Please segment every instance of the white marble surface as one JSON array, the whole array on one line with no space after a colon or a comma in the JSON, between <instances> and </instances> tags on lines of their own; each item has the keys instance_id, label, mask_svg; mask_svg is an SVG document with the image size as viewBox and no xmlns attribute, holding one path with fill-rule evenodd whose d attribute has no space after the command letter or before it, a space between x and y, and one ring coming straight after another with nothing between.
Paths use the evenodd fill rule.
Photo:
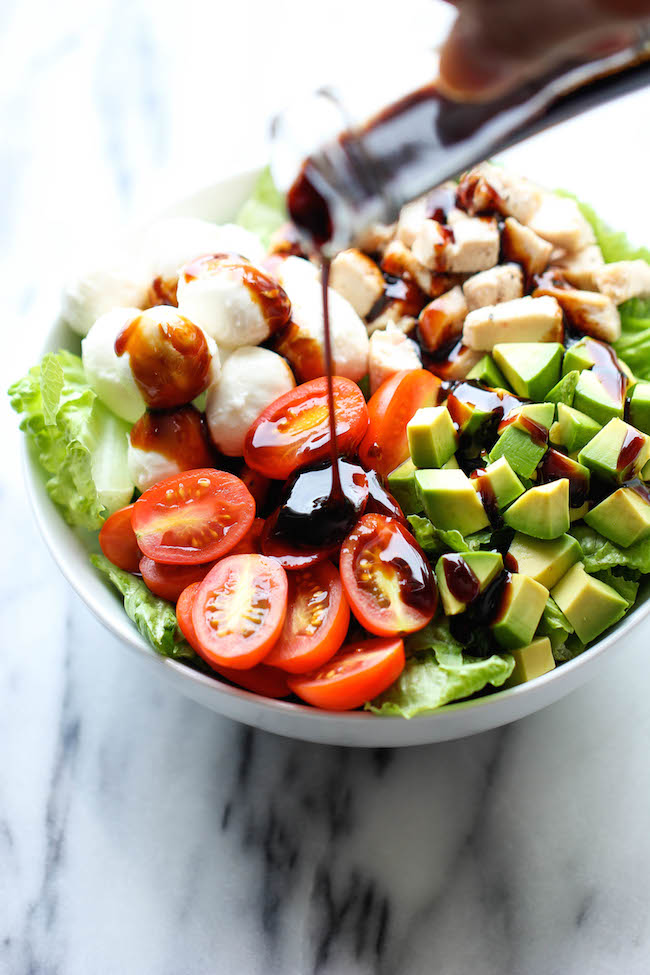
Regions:
<instances>
[{"instance_id":1,"label":"white marble surface","mask_svg":"<svg viewBox=\"0 0 650 975\"><path fill-rule=\"evenodd\" d=\"M510 727L465 741L404 751L360 752L291 742L237 726L182 699L104 632L59 576L38 537L23 496L15 420L0 403L4 463L0 469L0 604L3 635L0 657L0 975L274 975L430 975L645 975L650 969L650 764L650 627L637 629L628 649L587 686L555 706ZM93 240L140 208L260 157L266 117L296 85L326 78L330 43L364 83L386 67L378 54L416 34L432 36L441 14L429 0L413 0L399 11L383 2L331 0L323 25L303 0L223 4L144 2L8 0L0 7L0 249L2 296L0 377L2 389L35 359L61 269ZM641 95L516 152L521 167L551 183L571 185L639 238L650 239L650 198L647 190L650 96ZM370 63L358 54L359 44L374 56Z\"/></svg>"}]
</instances>

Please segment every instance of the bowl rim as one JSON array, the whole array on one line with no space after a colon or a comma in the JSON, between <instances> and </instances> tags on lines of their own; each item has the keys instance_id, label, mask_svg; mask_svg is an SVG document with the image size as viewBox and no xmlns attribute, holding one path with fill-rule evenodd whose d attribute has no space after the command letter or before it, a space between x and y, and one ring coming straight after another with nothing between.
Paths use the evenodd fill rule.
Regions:
<instances>
[{"instance_id":1,"label":"bowl rim","mask_svg":"<svg viewBox=\"0 0 650 975\"><path fill-rule=\"evenodd\" d=\"M266 698L195 670L180 661L159 655L146 641L124 611L120 594L106 583L88 560L88 570L102 586L115 593L115 614L106 611L84 580L77 575L61 547L63 535L79 539L78 533L65 522L59 509L47 494L44 474L27 439L23 436L21 444L24 479L28 496L39 531L56 565L69 584L103 626L140 657L154 661L159 672L167 675L176 674L196 688L200 688L219 699L255 705L257 716L298 716L307 723L345 727L383 723L416 723L420 731L439 729L453 714L479 712L486 718L475 731L497 726L537 710L567 694L582 681L575 680L576 672L590 669L594 663L615 647L619 650L624 646L623 638L650 614L650 598L645 598L599 640L581 654L532 681L510 688L498 688L487 696L449 704L410 719L392 715L378 715L365 711L346 712L316 709L307 705ZM154 220L183 214L208 195L218 191L225 192L234 184L253 181L263 167L257 166L229 174L193 191L141 220L127 224L126 234L144 229ZM40 351L41 357L62 344L56 340L57 330L65 329L74 335L62 322L59 311L48 330ZM545 695L545 690L561 683L566 685L559 694ZM524 700L533 697L541 699L529 709L521 706ZM429 740L424 732L413 742L387 742L398 745ZM449 737L462 737L473 732L469 729ZM312 737L306 727L305 739L320 740ZM246 715L237 715L237 719L247 723ZM439 736L432 734L430 741L441 740ZM272 730L272 723L263 725Z\"/></svg>"}]
</instances>

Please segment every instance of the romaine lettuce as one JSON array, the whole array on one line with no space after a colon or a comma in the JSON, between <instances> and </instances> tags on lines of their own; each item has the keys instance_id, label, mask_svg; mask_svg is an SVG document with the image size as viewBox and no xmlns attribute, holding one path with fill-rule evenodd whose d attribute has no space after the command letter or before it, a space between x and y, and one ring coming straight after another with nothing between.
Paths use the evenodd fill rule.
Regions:
<instances>
[{"instance_id":1,"label":"romaine lettuce","mask_svg":"<svg viewBox=\"0 0 650 975\"><path fill-rule=\"evenodd\" d=\"M255 233L260 237L265 246L269 245L271 234L287 220L287 215L284 195L278 190L273 181L270 168L266 167L261 173L252 194L240 209L236 219L238 224Z\"/></svg>"},{"instance_id":2,"label":"romaine lettuce","mask_svg":"<svg viewBox=\"0 0 650 975\"><path fill-rule=\"evenodd\" d=\"M650 574L650 538L643 539L626 548L622 548L616 545L585 524L577 524L571 530L571 534L578 539L582 549L584 563L586 571L592 574L608 569L623 566L636 570L643 574Z\"/></svg>"},{"instance_id":3,"label":"romaine lettuce","mask_svg":"<svg viewBox=\"0 0 650 975\"><path fill-rule=\"evenodd\" d=\"M560 659L566 659L563 655L565 651L566 639L574 632L573 628L554 600L549 596L535 636L549 636L553 652L557 659L556 653L560 654Z\"/></svg>"}]
</instances>

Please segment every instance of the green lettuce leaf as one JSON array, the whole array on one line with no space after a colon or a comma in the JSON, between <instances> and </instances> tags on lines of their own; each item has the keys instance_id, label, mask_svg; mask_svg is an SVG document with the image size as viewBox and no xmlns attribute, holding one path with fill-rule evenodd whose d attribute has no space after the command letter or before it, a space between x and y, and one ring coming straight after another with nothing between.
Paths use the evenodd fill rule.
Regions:
<instances>
[{"instance_id":1,"label":"green lettuce leaf","mask_svg":"<svg viewBox=\"0 0 650 975\"><path fill-rule=\"evenodd\" d=\"M284 195L278 190L273 181L270 168L266 167L261 173L251 196L242 206L236 218L238 224L255 233L260 237L265 246L269 246L271 235L288 219L287 214Z\"/></svg>"},{"instance_id":2,"label":"green lettuce leaf","mask_svg":"<svg viewBox=\"0 0 650 975\"><path fill-rule=\"evenodd\" d=\"M571 534L577 538L582 548L584 565L587 572L593 574L620 566L636 570L643 574L650 574L650 538L643 539L626 548L622 548L616 545L585 524L578 524L571 528Z\"/></svg>"},{"instance_id":3,"label":"green lettuce leaf","mask_svg":"<svg viewBox=\"0 0 650 975\"><path fill-rule=\"evenodd\" d=\"M141 579L115 566L104 555L91 555L91 563L107 577L124 598L124 608L127 615L135 624L141 634L160 655L200 665L200 659L184 638L178 626L174 608L172 604L152 594Z\"/></svg>"},{"instance_id":4,"label":"green lettuce leaf","mask_svg":"<svg viewBox=\"0 0 650 975\"><path fill-rule=\"evenodd\" d=\"M436 528L428 518L410 514L408 518L412 532L422 549L429 555L435 557L449 551L462 553L470 551L470 547L458 530L445 531Z\"/></svg>"},{"instance_id":5,"label":"green lettuce leaf","mask_svg":"<svg viewBox=\"0 0 650 975\"><path fill-rule=\"evenodd\" d=\"M611 587L628 602L628 609L632 607L636 600L640 583L638 578L628 578L619 572L611 569L609 569L596 573L594 573L595 577Z\"/></svg>"},{"instance_id":6,"label":"green lettuce leaf","mask_svg":"<svg viewBox=\"0 0 650 975\"><path fill-rule=\"evenodd\" d=\"M558 652L563 653L568 636L574 632L573 628L552 597L549 596L535 636L549 636L554 655Z\"/></svg>"},{"instance_id":7,"label":"green lettuce leaf","mask_svg":"<svg viewBox=\"0 0 650 975\"><path fill-rule=\"evenodd\" d=\"M36 452L39 462L49 476L46 485L51 498L61 506L64 517L71 524L94 530L98 529L107 515L130 502L133 491L127 468L127 441L129 425L111 413L98 399L86 380L81 359L66 350L55 354L49 354L9 389L11 404L16 412L23 415L21 426Z\"/></svg>"}]
</instances>

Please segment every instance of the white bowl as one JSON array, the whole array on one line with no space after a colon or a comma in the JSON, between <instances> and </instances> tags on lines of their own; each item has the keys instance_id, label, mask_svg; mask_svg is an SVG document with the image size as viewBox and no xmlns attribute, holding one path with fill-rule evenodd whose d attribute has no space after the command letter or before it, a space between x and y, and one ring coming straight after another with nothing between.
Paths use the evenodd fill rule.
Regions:
<instances>
[{"instance_id":1,"label":"white bowl","mask_svg":"<svg viewBox=\"0 0 650 975\"><path fill-rule=\"evenodd\" d=\"M40 531L62 573L99 620L126 645L146 659L153 670L169 679L183 694L221 714L267 731L315 742L364 747L418 745L462 737L500 726L532 713L560 699L592 676L605 656L621 650L630 631L650 612L649 587L646 583L637 607L604 637L576 659L527 684L472 701L447 706L435 712L408 720L359 712L343 713L322 711L297 704L266 699L199 673L180 663L156 655L124 613L121 598L91 566L87 553L98 548L94 539L70 529L47 494L42 471L27 447L25 451L26 484ZM258 172L254 170L223 180L183 200L156 216L194 216L221 222L230 221L251 190ZM59 320L50 330L44 352L67 348L78 353L80 340Z\"/></svg>"}]
</instances>

